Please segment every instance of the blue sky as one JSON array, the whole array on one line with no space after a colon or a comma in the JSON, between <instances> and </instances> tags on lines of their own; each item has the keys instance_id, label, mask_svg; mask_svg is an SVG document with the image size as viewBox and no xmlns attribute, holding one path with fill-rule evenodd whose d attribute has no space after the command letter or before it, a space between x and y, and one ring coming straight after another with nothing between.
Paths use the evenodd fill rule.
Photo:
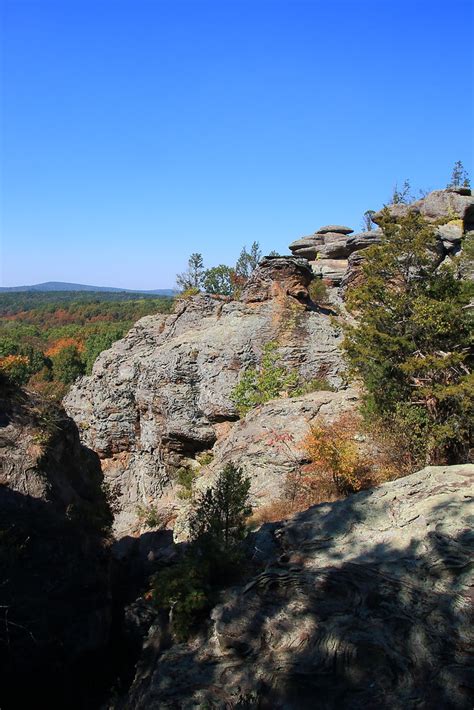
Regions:
<instances>
[{"instance_id":1,"label":"blue sky","mask_svg":"<svg viewBox=\"0 0 474 710\"><path fill-rule=\"evenodd\" d=\"M258 240L264 251L286 252L288 243L328 223L342 223L360 229L362 213L387 201L395 184L409 178L414 190L445 187L454 162L460 159L473 176L473 6L472 0L218 0L2 0L2 67L1 286L56 280L147 289L173 286L176 272L184 270L189 253L202 251L207 265L234 263L243 245Z\"/></svg>"}]
</instances>

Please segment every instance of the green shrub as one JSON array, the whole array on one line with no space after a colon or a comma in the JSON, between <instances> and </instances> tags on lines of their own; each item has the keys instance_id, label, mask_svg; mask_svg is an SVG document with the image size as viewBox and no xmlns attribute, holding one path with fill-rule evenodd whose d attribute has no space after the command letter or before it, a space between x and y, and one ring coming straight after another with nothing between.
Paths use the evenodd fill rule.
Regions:
<instances>
[{"instance_id":1,"label":"green shrub","mask_svg":"<svg viewBox=\"0 0 474 710\"><path fill-rule=\"evenodd\" d=\"M162 515L155 506L138 506L137 510L137 514L141 524L148 528L152 528L163 527L166 521L164 520Z\"/></svg>"},{"instance_id":2,"label":"green shrub","mask_svg":"<svg viewBox=\"0 0 474 710\"><path fill-rule=\"evenodd\" d=\"M313 303L320 305L326 305L329 301L329 295L327 286L323 279L319 278L315 278L311 283L308 288L309 295Z\"/></svg>"},{"instance_id":3,"label":"green shrub","mask_svg":"<svg viewBox=\"0 0 474 710\"><path fill-rule=\"evenodd\" d=\"M306 382L298 387L294 392L295 396L297 396L319 391L335 391L335 389L329 382L326 377L316 377Z\"/></svg>"},{"instance_id":4,"label":"green shrub","mask_svg":"<svg viewBox=\"0 0 474 710\"><path fill-rule=\"evenodd\" d=\"M209 465L212 461L214 457L214 455L212 451L206 451L197 455L196 458L198 462L201 466L205 466Z\"/></svg>"},{"instance_id":5,"label":"green shrub","mask_svg":"<svg viewBox=\"0 0 474 710\"><path fill-rule=\"evenodd\" d=\"M170 612L170 619L172 631L179 641L185 640L197 630L211 608L215 599L215 593L210 583L209 564L204 560L189 553L184 555L180 561L173 565L158 572L152 579L152 599L158 609Z\"/></svg>"},{"instance_id":6,"label":"green shrub","mask_svg":"<svg viewBox=\"0 0 474 710\"><path fill-rule=\"evenodd\" d=\"M292 394L296 391L298 383L298 373L289 371L278 365L279 359L277 345L274 341L264 346L261 364L257 367L247 369L243 374L239 382L232 391L231 396L240 416L244 416L251 409L279 396L285 391Z\"/></svg>"},{"instance_id":7,"label":"green shrub","mask_svg":"<svg viewBox=\"0 0 474 710\"><path fill-rule=\"evenodd\" d=\"M192 492L192 485L198 473L190 467L180 467L176 472L176 479L178 484L182 486L182 490L178 492L178 497L182 499L187 499L191 498Z\"/></svg>"}]
</instances>

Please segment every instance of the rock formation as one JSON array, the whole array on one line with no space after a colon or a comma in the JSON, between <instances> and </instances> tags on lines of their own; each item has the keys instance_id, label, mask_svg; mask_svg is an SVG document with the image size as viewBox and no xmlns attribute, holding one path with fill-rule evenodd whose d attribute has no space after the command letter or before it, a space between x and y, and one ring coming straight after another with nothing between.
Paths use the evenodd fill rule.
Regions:
<instances>
[{"instance_id":1,"label":"rock formation","mask_svg":"<svg viewBox=\"0 0 474 710\"><path fill-rule=\"evenodd\" d=\"M64 414L22 392L10 388L0 391L0 607L0 705L4 709L45 705L51 707L86 707L95 694L92 688L97 679L95 664L108 645L111 623L111 610L108 556L105 545L104 529L111 523L111 515L101 487L102 477L98 457L80 445L77 428Z\"/></svg>"},{"instance_id":2,"label":"rock formation","mask_svg":"<svg viewBox=\"0 0 474 710\"><path fill-rule=\"evenodd\" d=\"M364 257L360 252L372 245L379 243L382 235L382 230L377 228L370 231L353 234L351 228L335 225L319 228L314 234L294 241L289 247L295 255L309 260L314 274L326 280L333 286L342 286L343 291L359 282ZM463 238L474 230L474 198L469 188L449 188L445 190L433 191L423 198L409 204L392 204L387 207L387 215L396 221L411 211L419 212L427 221L435 225L439 248L439 262L456 255L460 252ZM380 224L384 215L383 211L372 214L372 221L376 224Z\"/></svg>"},{"instance_id":3,"label":"rock formation","mask_svg":"<svg viewBox=\"0 0 474 710\"><path fill-rule=\"evenodd\" d=\"M181 302L173 315L148 316L136 323L127 336L98 358L91 376L83 378L74 385L65 400L66 409L79 426L83 442L100 455L105 476L118 498L115 528L117 535L128 533L137 525L137 507L174 497L172 475L174 469L192 461L196 454L211 448L230 424L239 418L230 395L245 369L258 363L265 343L276 342L283 366L297 373L302 383L322 376L335 388L341 386L343 366L339 349L340 335L328 316L314 308L309 300L307 288L313 276L306 260L288 257L272 257L264 260L248 282L239 301L228 301L205 294Z\"/></svg>"},{"instance_id":4,"label":"rock formation","mask_svg":"<svg viewBox=\"0 0 474 710\"><path fill-rule=\"evenodd\" d=\"M390 708L471 710L474 695L472 588L473 575L473 505L474 465L430 468L335 503L317 505L285 522L263 527L254 537L253 546L262 566L245 584L225 593L221 602L213 611L207 632L193 641L166 648L166 635L161 624L151 627L132 687L121 707L142 710L207 707L226 708L247 707L291 710L348 708L353 710Z\"/></svg>"}]
</instances>

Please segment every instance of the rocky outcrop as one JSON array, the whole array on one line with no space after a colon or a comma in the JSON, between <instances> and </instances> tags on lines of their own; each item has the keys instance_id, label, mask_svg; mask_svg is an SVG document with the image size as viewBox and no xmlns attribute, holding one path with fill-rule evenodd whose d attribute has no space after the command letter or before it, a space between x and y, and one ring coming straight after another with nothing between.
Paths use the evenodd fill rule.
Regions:
<instances>
[{"instance_id":1,"label":"rocky outcrop","mask_svg":"<svg viewBox=\"0 0 474 710\"><path fill-rule=\"evenodd\" d=\"M359 402L359 394L355 389L349 388L338 392L320 391L296 397L273 400L252 410L218 439L213 449L213 461L201 470L194 483L194 492L203 491L214 484L216 477L226 464L231 463L242 469L251 482L250 495L252 506L256 510L281 499L285 494L288 474L297 470L308 461L303 442L316 418L331 423L350 412L355 412ZM174 523L174 536L176 541L186 540L188 507L183 507Z\"/></svg>"},{"instance_id":2,"label":"rocky outcrop","mask_svg":"<svg viewBox=\"0 0 474 710\"><path fill-rule=\"evenodd\" d=\"M429 222L436 222L444 219L448 221L458 219L462 220L463 231L474 229L474 199L469 188L449 188L451 189L433 191L424 197L408 204L392 204L387 207L388 213L392 218L396 220L413 211L419 213ZM372 215L372 221L379 225L384 217L383 210Z\"/></svg>"},{"instance_id":3,"label":"rocky outcrop","mask_svg":"<svg viewBox=\"0 0 474 710\"><path fill-rule=\"evenodd\" d=\"M84 707L96 700L92 686L102 684L96 673L96 665L109 641L112 614L109 581L109 559L106 546L106 531L111 522L111 514L101 486L102 478L98 457L80 444L76 426L59 409L11 387L4 388L0 395L0 610L0 706L5 709L41 705L52 707Z\"/></svg>"},{"instance_id":4,"label":"rocky outcrop","mask_svg":"<svg viewBox=\"0 0 474 710\"><path fill-rule=\"evenodd\" d=\"M324 279L332 286L342 286L343 291L359 282L361 277L361 267L364 257L356 253L381 242L382 230L377 228L370 231L353 234L351 228L334 225L329 225L321 228L312 235L294 241L289 247L295 255L309 260L314 274ZM434 224L438 240L438 259L440 263L446 258L454 256L460 252L464 236L474 230L474 199L469 188L450 188L429 193L426 197L408 204L393 204L372 215L372 221L379 225L387 215L395 221L413 211L420 213L427 221Z\"/></svg>"},{"instance_id":5,"label":"rocky outcrop","mask_svg":"<svg viewBox=\"0 0 474 710\"><path fill-rule=\"evenodd\" d=\"M212 463L198 479L198 487L205 488L212 484L214 478L226 464L231 463L242 468L251 481L252 504L257 507L260 502L278 499L284 491L285 474L296 469L306 462L307 456L302 448L302 443L315 419L320 418L330 424L344 414L355 410L359 400L358 392L354 389L347 389L337 392L319 391L297 397L274 400L254 409L232 427L228 435L221 438L216 444L213 451L214 457Z\"/></svg>"},{"instance_id":6,"label":"rocky outcrop","mask_svg":"<svg viewBox=\"0 0 474 710\"><path fill-rule=\"evenodd\" d=\"M208 631L188 644L177 644L165 650L161 626L151 627L131 690L122 706L136 710L207 707L259 707L290 710L319 707L324 710L398 708L471 710L474 692L472 591L474 535L472 531L474 465L431 467L407 477L334 503L317 505L284 523L263 527L252 542L264 566L244 586L225 592L221 603L213 610Z\"/></svg>"},{"instance_id":7,"label":"rocky outcrop","mask_svg":"<svg viewBox=\"0 0 474 710\"><path fill-rule=\"evenodd\" d=\"M78 381L64 400L66 408L79 427L83 442L101 456L104 474L117 498L115 529L117 536L131 531L137 523L137 509L173 495L171 478L174 469L192 460L199 452L210 449L216 442L225 423L236 421L238 417L231 395L243 371L259 362L265 343L277 342L282 365L297 373L302 383L323 376L336 388L340 386L343 367L339 349L340 335L328 316L317 311L309 301L307 288L312 278L311 270L306 261L289 257L266 258L254 273L238 301L231 302L206 295L200 295L180 303L174 315L149 316L137 322L126 337L100 356L94 366L92 375Z\"/></svg>"}]
</instances>

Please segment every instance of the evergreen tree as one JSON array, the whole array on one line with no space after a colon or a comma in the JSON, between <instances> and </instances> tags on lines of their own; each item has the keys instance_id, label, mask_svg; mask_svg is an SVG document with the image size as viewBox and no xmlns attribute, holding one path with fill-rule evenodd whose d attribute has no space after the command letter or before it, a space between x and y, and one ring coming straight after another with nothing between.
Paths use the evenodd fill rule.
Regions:
<instances>
[{"instance_id":1,"label":"evergreen tree","mask_svg":"<svg viewBox=\"0 0 474 710\"><path fill-rule=\"evenodd\" d=\"M238 276L248 279L259 263L262 257L262 254L258 242L254 241L251 246L250 253L248 253L244 245L236 264L235 271Z\"/></svg>"},{"instance_id":2,"label":"evergreen tree","mask_svg":"<svg viewBox=\"0 0 474 710\"><path fill-rule=\"evenodd\" d=\"M250 479L245 477L241 469L237 468L232 464L228 464L219 475L214 486L201 495L195 511L190 520L191 539L198 542L202 546L224 553L232 552L245 535L245 523L252 510L249 501Z\"/></svg>"},{"instance_id":3,"label":"evergreen tree","mask_svg":"<svg viewBox=\"0 0 474 710\"><path fill-rule=\"evenodd\" d=\"M367 210L364 212L363 219L363 227L365 231L372 231L373 227L372 217L375 213L375 211L373 210Z\"/></svg>"},{"instance_id":4,"label":"evergreen tree","mask_svg":"<svg viewBox=\"0 0 474 710\"><path fill-rule=\"evenodd\" d=\"M410 213L396 223L390 220L387 211L383 226L384 234L381 245L366 249L362 283L348 295L348 305L358 318L358 325L346 326L344 346L352 372L362 379L366 389L365 406L366 415L385 419L391 427L399 426L418 448L417 456L427 462L437 462L462 460L469 445L470 425L474 388L469 359L469 345L472 329L469 322L468 293L454 266L437 267L435 230L416 213Z\"/></svg>"},{"instance_id":5,"label":"evergreen tree","mask_svg":"<svg viewBox=\"0 0 474 710\"><path fill-rule=\"evenodd\" d=\"M200 289L202 284L202 280L204 273L204 267L203 258L200 253L194 253L189 257L188 264L188 268L186 272L177 275L176 280L178 287L183 291L191 289Z\"/></svg>"},{"instance_id":6,"label":"evergreen tree","mask_svg":"<svg viewBox=\"0 0 474 710\"><path fill-rule=\"evenodd\" d=\"M454 164L451 178L451 182L447 186L448 188L453 187L470 187L470 180L468 174L463 165L461 161L458 161Z\"/></svg>"}]
</instances>

